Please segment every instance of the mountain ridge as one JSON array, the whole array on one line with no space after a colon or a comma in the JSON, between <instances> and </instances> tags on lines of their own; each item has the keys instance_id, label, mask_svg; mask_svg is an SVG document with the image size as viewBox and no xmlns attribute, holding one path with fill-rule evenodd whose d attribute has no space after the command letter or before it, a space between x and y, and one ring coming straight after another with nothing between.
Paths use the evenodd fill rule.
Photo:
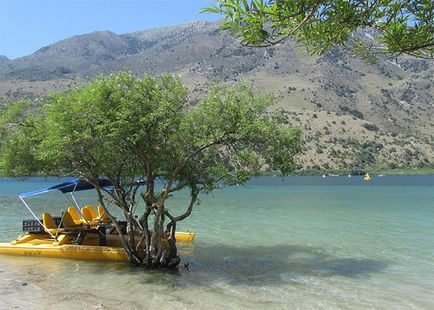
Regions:
<instances>
[{"instance_id":1,"label":"mountain ridge","mask_svg":"<svg viewBox=\"0 0 434 310\"><path fill-rule=\"evenodd\" d=\"M236 40L220 32L218 23L197 21L185 24L123 34L101 31L71 37L41 48L31 55L12 60L0 60L0 103L13 99L44 97L51 92L62 91L83 83L99 74L115 73L121 70L128 70L137 75L171 73L178 74L193 93L193 99L205 92L210 82L230 82L243 81L253 84L256 89L274 92L278 99L277 108L287 115L288 121L302 128L305 138L305 153L299 162L307 169L349 169L373 166L399 167L413 165L434 165L434 124L429 115L434 115L433 64L425 60L406 57L390 60L381 60L376 64L368 64L351 56L350 52L342 48L335 48L320 56L310 56L296 46L294 42L266 49L241 47ZM361 35L373 35L366 32Z\"/></svg>"}]
</instances>

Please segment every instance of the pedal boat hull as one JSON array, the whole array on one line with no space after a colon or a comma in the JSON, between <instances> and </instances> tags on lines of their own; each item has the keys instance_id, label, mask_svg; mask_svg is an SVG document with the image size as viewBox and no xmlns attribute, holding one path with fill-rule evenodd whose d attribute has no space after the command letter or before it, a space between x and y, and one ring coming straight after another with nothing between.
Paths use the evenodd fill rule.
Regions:
<instances>
[{"instance_id":1,"label":"pedal boat hull","mask_svg":"<svg viewBox=\"0 0 434 310\"><path fill-rule=\"evenodd\" d=\"M91 234L84 240L84 244L78 245L71 244L70 239L65 236L59 236L58 241L48 238L44 238L38 234L26 234L9 243L0 243L0 255L12 255L30 257L44 257L59 258L81 260L114 261L127 261L128 259L125 251L121 246L120 241L114 236L110 236L107 241L108 246L102 246L98 245L98 238ZM180 244L185 243L189 243L193 241L195 234L187 232L177 232L176 235L177 240Z\"/></svg>"}]
</instances>

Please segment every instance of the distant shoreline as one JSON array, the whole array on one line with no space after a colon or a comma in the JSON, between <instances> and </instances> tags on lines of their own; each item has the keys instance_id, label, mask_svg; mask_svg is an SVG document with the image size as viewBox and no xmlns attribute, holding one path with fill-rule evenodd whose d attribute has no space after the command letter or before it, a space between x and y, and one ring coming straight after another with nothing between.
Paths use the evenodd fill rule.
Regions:
<instances>
[{"instance_id":1,"label":"distant shoreline","mask_svg":"<svg viewBox=\"0 0 434 310\"><path fill-rule=\"evenodd\" d=\"M434 175L434 166L429 166L427 167L417 168L415 167L395 169L375 169L377 168L370 169L366 169L357 173L352 173L348 171L336 170L325 171L321 170L307 170L297 171L290 175L293 176L321 176L325 175L342 176L349 176L347 175L356 176L360 176L368 173L374 176L379 175L386 175L390 176L397 175L395 176L414 175L424 175L429 176ZM264 172L261 176L281 176L279 173L271 172Z\"/></svg>"},{"instance_id":2,"label":"distant shoreline","mask_svg":"<svg viewBox=\"0 0 434 310\"><path fill-rule=\"evenodd\" d=\"M373 177L380 176L434 176L434 167L428 167L424 168L410 168L382 170L365 170ZM290 177L294 177L313 176L319 177L323 176L330 177L335 177L339 176L352 177L363 176L365 172L361 173L353 174L343 171L327 171L307 170L302 171L297 171L286 176ZM59 176L49 176L37 175L25 177L21 177L5 176L0 175L0 182L12 180L17 181L19 180L24 181L40 181L40 180L56 182L63 179L72 179L77 177L71 176L67 176L63 177ZM286 177L281 174L276 172L271 171L267 171L260 174L256 177ZM254 179L255 177L251 178Z\"/></svg>"}]
</instances>

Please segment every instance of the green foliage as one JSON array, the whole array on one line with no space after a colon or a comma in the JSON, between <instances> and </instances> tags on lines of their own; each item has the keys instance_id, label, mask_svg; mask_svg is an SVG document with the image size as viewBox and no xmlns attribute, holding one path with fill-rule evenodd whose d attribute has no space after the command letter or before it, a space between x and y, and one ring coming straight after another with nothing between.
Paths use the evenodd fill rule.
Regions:
<instances>
[{"instance_id":1,"label":"green foliage","mask_svg":"<svg viewBox=\"0 0 434 310\"><path fill-rule=\"evenodd\" d=\"M178 190L186 186L198 190L211 190L222 185L243 183L266 167L287 174L295 169L294 156L300 152L300 130L285 125L285 118L267 112L267 108L274 103L274 98L267 94L257 94L248 85L215 85L195 108L185 108L188 93L177 77L167 76L135 78L130 72L98 77L88 85L68 92L51 96L44 105L33 107L31 115L22 116L28 105L20 103L10 106L2 118L2 124L12 118L17 125L13 128L2 125L2 130L7 142L2 144L1 167L3 174L17 176L37 174L80 176L91 180L102 176L110 178L119 188L124 188L138 178L171 179L170 190Z\"/></svg>"},{"instance_id":2,"label":"green foliage","mask_svg":"<svg viewBox=\"0 0 434 310\"><path fill-rule=\"evenodd\" d=\"M99 203L104 206L103 194L123 211L129 229L127 236L117 227L122 244L131 262L152 266L174 266L179 263L175 237L176 223L189 216L200 192L209 192L222 186L243 183L266 168L287 174L296 169L294 158L300 151L300 131L285 124L288 120L280 114L267 112L268 107L276 101L271 95L255 93L249 85L224 86L215 84L204 98L193 108L186 107L188 93L179 78L168 75L138 78L126 72L116 75L100 76L87 85L68 92L51 96L44 104L32 106L29 102L20 102L10 105L2 114L0 121L0 169L3 175L22 176L41 174L67 176L78 176L94 184L99 177L108 178L114 186L113 190L97 188ZM171 193L188 187L191 194L191 201L186 210L178 216L173 215L173 210L165 210L165 203ZM138 222L134 218L140 198L146 206ZM171 249L163 250L163 232ZM140 235L140 241L136 246L135 235ZM153 220L153 226L149 229L149 220ZM171 221L164 227L166 217ZM156 181L161 181L163 186L157 186Z\"/></svg>"},{"instance_id":3,"label":"green foliage","mask_svg":"<svg viewBox=\"0 0 434 310\"><path fill-rule=\"evenodd\" d=\"M244 45L263 46L271 46L279 43L289 37L294 38L312 53L322 53L336 45L344 45L350 40L355 53L368 60L374 60L379 54L408 54L420 57L434 57L434 3L430 0L413 0L409 1L393 0L370 1L366 0L273 0L269 1L255 0L216 0L216 4L203 10L202 12L224 14L222 25L223 29L241 38ZM365 37L354 35L356 30L361 28L370 28L375 30L376 34L375 40Z\"/></svg>"},{"instance_id":4,"label":"green foliage","mask_svg":"<svg viewBox=\"0 0 434 310\"><path fill-rule=\"evenodd\" d=\"M130 228L126 237L120 227L116 227L122 243L131 262L151 266L173 266L179 263L175 237L176 223L189 216L200 192L209 192L222 186L243 183L266 168L287 174L295 169L294 157L300 152L300 131L285 124L287 120L278 113L274 114L268 113L267 108L275 101L271 95L257 94L248 85L215 85L206 96L193 108L186 107L188 93L179 78L168 75L138 78L129 73L121 73L117 75L100 76L86 86L50 97L45 104L28 109L29 103L21 102L11 105L2 115L0 125L1 141L0 168L3 175L26 176L38 174L78 176L95 184L99 177L108 178L114 186L114 190L97 189L100 204L104 206L103 193L121 209ZM190 205L179 216L173 216L173 210L165 209L165 203L171 193L188 187L191 194ZM140 198L144 200L146 206L138 222L134 218ZM170 250L163 250L163 231L170 246ZM151 233L148 220L153 210L153 224ZM140 242L136 246L135 235L140 235ZM171 221L164 227L166 216ZM160 180L164 186L156 186Z\"/></svg>"},{"instance_id":5,"label":"green foliage","mask_svg":"<svg viewBox=\"0 0 434 310\"><path fill-rule=\"evenodd\" d=\"M342 112L347 113L354 116L355 117L360 119L364 119L364 117L363 113L356 109L352 109L346 106L339 106L339 107Z\"/></svg>"},{"instance_id":6,"label":"green foliage","mask_svg":"<svg viewBox=\"0 0 434 310\"><path fill-rule=\"evenodd\" d=\"M35 145L40 142L43 129L37 122L41 118L38 108L38 103L33 104L29 101L18 101L16 102L11 102L1 111L0 118L0 173L7 175L28 176L33 174L40 169L41 162L35 157L36 151ZM22 163L26 163L24 166Z\"/></svg>"},{"instance_id":7,"label":"green foliage","mask_svg":"<svg viewBox=\"0 0 434 310\"><path fill-rule=\"evenodd\" d=\"M370 131L374 131L375 132L379 131L379 127L377 125L368 123L364 123L362 126L366 129Z\"/></svg>"},{"instance_id":8,"label":"green foliage","mask_svg":"<svg viewBox=\"0 0 434 310\"><path fill-rule=\"evenodd\" d=\"M185 144L193 144L197 149L207 145L211 145L206 151L194 156L193 164L196 170L205 171L205 176L213 176L225 184L236 184L243 183L253 176L259 174L263 166L267 165L270 169L279 171L285 175L295 169L294 156L300 152L300 130L285 126L285 118L266 113L267 107L274 103L274 98L266 94L261 95L255 94L250 86L244 85L237 85L230 87L223 85L214 85L208 94L186 118L183 136L188 138ZM202 167L204 162L206 167Z\"/></svg>"},{"instance_id":9,"label":"green foliage","mask_svg":"<svg viewBox=\"0 0 434 310\"><path fill-rule=\"evenodd\" d=\"M186 91L178 79L170 76L163 76L155 78L147 77L137 79L129 73L122 73L118 75L99 77L83 88L67 93L53 96L45 107L47 120L47 135L40 145L39 156L50 163L44 170L51 174L55 173L65 174L78 173L88 177L104 176L121 181L145 174L144 157L150 154L160 154L151 160L156 164L160 166L160 161L169 160L165 157L171 155L168 151L171 141L165 137L171 137L180 121L181 111L187 95Z\"/></svg>"}]
</instances>

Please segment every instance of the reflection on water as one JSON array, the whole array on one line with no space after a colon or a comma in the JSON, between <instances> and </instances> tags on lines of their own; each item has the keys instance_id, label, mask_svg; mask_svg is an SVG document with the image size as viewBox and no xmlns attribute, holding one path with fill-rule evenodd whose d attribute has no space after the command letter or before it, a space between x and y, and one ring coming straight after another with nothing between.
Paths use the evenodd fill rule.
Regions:
<instances>
[{"instance_id":1,"label":"reflection on water","mask_svg":"<svg viewBox=\"0 0 434 310\"><path fill-rule=\"evenodd\" d=\"M183 309L298 309L434 309L434 279L431 274L434 269L434 190L429 186L319 186L297 186L272 182L268 178L265 182L218 192L212 197L202 197L202 204L196 209L188 222L181 225L182 230L194 230L197 234L193 246L181 246L182 264L177 272L165 272L132 267L123 263L106 263L55 259L0 256L0 309L128 309ZM0 237L4 242L13 238L19 233L22 218L29 216L21 206L12 207L16 195L7 194L3 183L0 189ZM181 193L168 206L174 209L187 204L187 197ZM57 205L52 213L60 212L61 207ZM80 199L88 200L93 198L88 194ZM43 201L38 202L40 210L44 209Z\"/></svg>"}]
</instances>

